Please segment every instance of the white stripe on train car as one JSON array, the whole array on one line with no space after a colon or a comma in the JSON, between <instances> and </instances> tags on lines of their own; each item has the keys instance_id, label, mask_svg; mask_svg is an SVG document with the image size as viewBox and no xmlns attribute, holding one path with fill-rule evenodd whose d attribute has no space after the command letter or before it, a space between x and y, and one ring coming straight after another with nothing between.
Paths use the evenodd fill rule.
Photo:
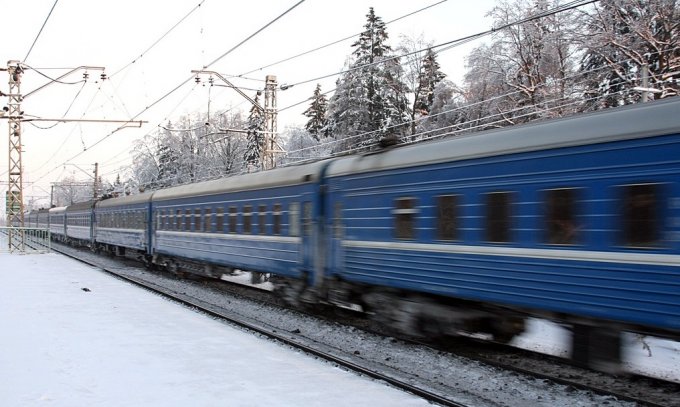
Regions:
<instances>
[{"instance_id":1,"label":"white stripe on train car","mask_svg":"<svg viewBox=\"0 0 680 407\"><path fill-rule=\"evenodd\" d=\"M346 241L341 242L343 246L349 248L355 248L411 251L437 253L472 255L501 256L542 259L599 262L638 264L647 265L680 267L680 255L659 254L651 253L606 252L600 251L569 250L499 247L444 244L428 244L396 242L360 241Z\"/></svg>"},{"instance_id":2,"label":"white stripe on train car","mask_svg":"<svg viewBox=\"0 0 680 407\"><path fill-rule=\"evenodd\" d=\"M299 237L279 236L272 236L249 234L224 234L212 233L190 232L164 231L156 231L157 237L170 237L195 238L200 237L205 239L228 240L237 240L258 241L267 242L300 244L303 240Z\"/></svg>"}]
</instances>

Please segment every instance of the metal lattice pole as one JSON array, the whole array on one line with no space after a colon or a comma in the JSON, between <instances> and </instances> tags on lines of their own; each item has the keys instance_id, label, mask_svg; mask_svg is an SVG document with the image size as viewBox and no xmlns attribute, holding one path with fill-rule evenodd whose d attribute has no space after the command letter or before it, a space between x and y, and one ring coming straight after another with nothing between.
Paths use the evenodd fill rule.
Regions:
<instances>
[{"instance_id":1,"label":"metal lattice pole","mask_svg":"<svg viewBox=\"0 0 680 407\"><path fill-rule=\"evenodd\" d=\"M276 165L275 154L277 152L276 148L277 126L277 100L276 96L277 82L276 76L272 75L267 75L265 85L264 111L265 127L265 136L263 146L263 152L262 156L263 162L263 170L273 169Z\"/></svg>"},{"instance_id":2,"label":"metal lattice pole","mask_svg":"<svg viewBox=\"0 0 680 407\"><path fill-rule=\"evenodd\" d=\"M7 225L10 227L24 227L23 183L22 162L21 155L22 147L21 136L22 132L21 123L22 114L21 109L21 104L22 96L20 90L21 77L24 72L18 61L9 60L7 69L9 76L8 129L9 127L9 155L8 188L6 201L7 209ZM10 251L17 250L23 250L24 241L23 237L23 233L12 233L10 228L9 241L9 247Z\"/></svg>"}]
</instances>

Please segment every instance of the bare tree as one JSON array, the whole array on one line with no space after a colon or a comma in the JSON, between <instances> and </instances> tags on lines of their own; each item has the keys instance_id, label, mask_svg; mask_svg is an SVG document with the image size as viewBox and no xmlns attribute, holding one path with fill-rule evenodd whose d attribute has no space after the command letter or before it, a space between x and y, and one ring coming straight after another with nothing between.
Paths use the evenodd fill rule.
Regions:
<instances>
[{"instance_id":1,"label":"bare tree","mask_svg":"<svg viewBox=\"0 0 680 407\"><path fill-rule=\"evenodd\" d=\"M573 39L573 12L567 11L533 19L557 5L560 1L539 0L530 5L520 0L503 1L490 12L497 26L509 26L497 32L491 44L480 46L471 53L467 60L466 91L469 103L475 106L469 117L475 118L488 127L497 127L530 121L540 118L560 116L568 113L561 107L574 97L573 85L570 81L574 70L574 56L577 51ZM528 20L524 23L512 25L512 22Z\"/></svg>"},{"instance_id":2,"label":"bare tree","mask_svg":"<svg viewBox=\"0 0 680 407\"><path fill-rule=\"evenodd\" d=\"M74 203L87 201L93 199L93 183L90 181L79 181L73 176L66 176L60 181L53 184L53 189L52 204L55 206L66 206L74 204Z\"/></svg>"},{"instance_id":3,"label":"bare tree","mask_svg":"<svg viewBox=\"0 0 680 407\"><path fill-rule=\"evenodd\" d=\"M641 86L641 70L643 66L648 68L650 85L659 91L653 94L653 98L661 98L680 94L680 6L676 0L603 0L594 6L592 10L582 12L579 20L582 22L580 39L584 54L581 65L581 71L586 79L583 110L594 110L602 108L638 102L641 97L640 92L634 88Z\"/></svg>"}]
</instances>

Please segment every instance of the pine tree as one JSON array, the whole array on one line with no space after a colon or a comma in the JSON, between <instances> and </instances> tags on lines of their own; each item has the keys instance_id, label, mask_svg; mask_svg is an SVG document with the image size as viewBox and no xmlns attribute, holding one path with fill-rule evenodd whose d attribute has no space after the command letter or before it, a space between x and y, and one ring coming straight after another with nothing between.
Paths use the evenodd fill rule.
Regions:
<instances>
[{"instance_id":1,"label":"pine tree","mask_svg":"<svg viewBox=\"0 0 680 407\"><path fill-rule=\"evenodd\" d=\"M386 42L388 35L381 18L375 15L373 8L370 7L364 31L353 45L354 50L346 71L337 82L337 90L329 102L329 127L337 139L342 140L340 149L347 151L350 147L363 149L374 145L380 140L387 136L399 138L408 131L409 108L406 96L407 88L402 79L403 71L398 58L393 56L391 48Z\"/></svg>"},{"instance_id":2,"label":"pine tree","mask_svg":"<svg viewBox=\"0 0 680 407\"><path fill-rule=\"evenodd\" d=\"M307 110L302 114L310 119L308 121L304 127L315 140L319 141L321 136L326 137L328 136L328 121L326 116L328 107L328 103L325 95L321 92L321 88L318 83L312 97L312 102Z\"/></svg>"},{"instance_id":3,"label":"pine tree","mask_svg":"<svg viewBox=\"0 0 680 407\"><path fill-rule=\"evenodd\" d=\"M418 111L421 115L427 115L430 111L430 109L434 100L434 90L437 84L447 76L440 70L440 66L436 59L437 54L432 49L428 49L427 53L423 59L421 71L419 75L418 86L415 97L414 110Z\"/></svg>"},{"instance_id":4,"label":"pine tree","mask_svg":"<svg viewBox=\"0 0 680 407\"><path fill-rule=\"evenodd\" d=\"M180 154L178 150L175 146L176 144L171 131L165 130L163 134L159 136L155 157L157 157L158 167L158 176L156 181L150 186L153 188L160 188L174 185L179 183L179 177L181 172L180 163ZM168 122L167 129L170 129L172 125Z\"/></svg>"},{"instance_id":5,"label":"pine tree","mask_svg":"<svg viewBox=\"0 0 680 407\"><path fill-rule=\"evenodd\" d=\"M264 146L265 138L264 117L262 111L254 105L250 108L250 111L247 122L247 135L246 148L244 154L244 165L247 170L254 168L261 168L262 156L262 151ZM254 101L259 104L259 94L256 94Z\"/></svg>"},{"instance_id":6,"label":"pine tree","mask_svg":"<svg viewBox=\"0 0 680 407\"><path fill-rule=\"evenodd\" d=\"M443 80L447 75L440 71L440 66L436 59L437 55L432 49L428 49L423 59L418 77L418 83L415 95L412 116L412 134L415 134L416 126L416 115L421 116L426 116L430 114L431 108L434 101L434 95L437 84Z\"/></svg>"}]
</instances>

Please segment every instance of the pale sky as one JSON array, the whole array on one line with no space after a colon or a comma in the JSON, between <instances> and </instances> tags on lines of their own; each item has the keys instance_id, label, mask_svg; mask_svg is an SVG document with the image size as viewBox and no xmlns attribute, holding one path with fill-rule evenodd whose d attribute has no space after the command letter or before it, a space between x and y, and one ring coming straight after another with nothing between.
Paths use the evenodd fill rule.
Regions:
<instances>
[{"instance_id":1,"label":"pale sky","mask_svg":"<svg viewBox=\"0 0 680 407\"><path fill-rule=\"evenodd\" d=\"M129 165L134 141L153 131L161 124L191 113L207 111L209 100L211 113L234 108L247 112L250 105L231 88L197 85L191 80L148 110L144 110L191 76L191 70L208 65L294 5L298 0L252 0L240 2L220 0L145 0L129 1L59 0L30 54L29 50L55 0L0 0L3 19L0 25L0 67L5 68L8 60L18 60L54 79L79 66L105 67L106 74L113 77L101 83L98 70L88 70L89 78L86 83L67 84L53 83L24 99L22 106L26 116L50 118L127 120L133 117L149 122L140 128L123 129L107 137L118 125L109 124L61 123L49 129L39 129L28 123L23 124L24 199L49 203L50 184L66 176L89 182L96 161L104 178L113 181L121 166ZM294 84L341 71L357 34L362 31L368 9L373 6L377 15L387 22L439 2L435 0L423 1L379 0L371 1L349 0L342 1L306 0L260 33L208 68L224 75L244 75L255 80L228 78L250 96L263 87L265 75L276 75L280 84ZM389 44L396 48L402 35L419 37L438 44L490 29L492 21L484 15L496 5L494 0L459 1L449 0L388 25ZM326 91L334 88L337 75L277 92L279 110L310 98L318 81ZM460 82L464 69L464 58L479 41L440 53L439 60L443 71L455 82ZM7 190L7 119L0 120L0 195ZM306 119L301 114L310 103L306 102L279 113L278 127L281 132L289 125L303 125ZM26 94L51 81L33 71L27 71L22 79L21 92ZM273 63L349 36L353 38L316 52L269 67ZM199 4L201 5L155 46L141 57L146 50ZM61 81L70 83L82 81L84 70L78 70ZM6 72L0 72L0 90L6 93L8 89ZM54 122L37 122L38 127L51 127ZM6 106L7 98L2 97L0 106Z\"/></svg>"}]
</instances>

